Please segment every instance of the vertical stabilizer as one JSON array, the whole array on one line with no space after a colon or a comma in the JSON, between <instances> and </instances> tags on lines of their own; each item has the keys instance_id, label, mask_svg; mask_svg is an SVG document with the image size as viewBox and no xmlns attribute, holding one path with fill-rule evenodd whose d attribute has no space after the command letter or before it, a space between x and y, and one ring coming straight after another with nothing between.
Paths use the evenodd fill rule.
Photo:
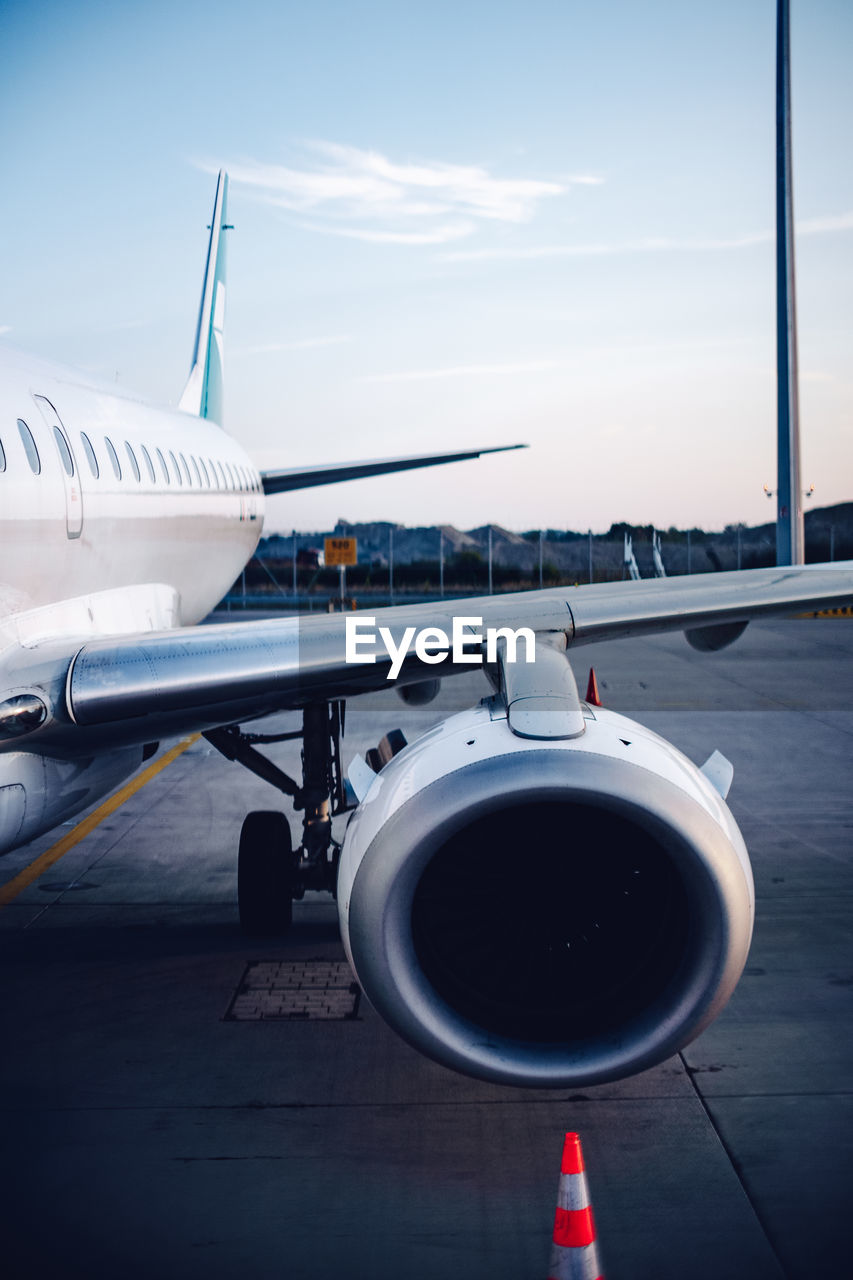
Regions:
<instances>
[{"instance_id":1,"label":"vertical stabilizer","mask_svg":"<svg viewBox=\"0 0 853 1280\"><path fill-rule=\"evenodd\" d=\"M221 423L222 417L225 293L225 243L228 176L224 170L219 170L198 322L190 374L178 406L186 412Z\"/></svg>"},{"instance_id":2,"label":"vertical stabilizer","mask_svg":"<svg viewBox=\"0 0 853 1280\"><path fill-rule=\"evenodd\" d=\"M661 578L666 576L666 572L662 557L660 534L653 529L652 546L654 573L655 577Z\"/></svg>"},{"instance_id":3,"label":"vertical stabilizer","mask_svg":"<svg viewBox=\"0 0 853 1280\"><path fill-rule=\"evenodd\" d=\"M632 545L632 537L626 532L624 533L623 554L623 580L627 572L631 580L640 580L641 577Z\"/></svg>"}]
</instances>

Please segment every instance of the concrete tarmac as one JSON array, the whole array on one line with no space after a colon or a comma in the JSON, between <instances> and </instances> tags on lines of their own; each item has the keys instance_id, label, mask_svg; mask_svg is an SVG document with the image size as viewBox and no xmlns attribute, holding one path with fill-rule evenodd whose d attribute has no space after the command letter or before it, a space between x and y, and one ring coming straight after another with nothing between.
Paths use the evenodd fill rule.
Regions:
<instances>
[{"instance_id":1,"label":"concrete tarmac","mask_svg":"<svg viewBox=\"0 0 853 1280\"><path fill-rule=\"evenodd\" d=\"M736 646L719 654L695 654L678 634L578 649L573 662L581 693L592 661L604 701L668 737L699 763L718 747L736 766L730 803L750 849L757 883L757 925L748 968L723 1016L683 1053L633 1079L580 1092L519 1090L469 1081L425 1060L399 1040L362 999L354 1019L235 1021L224 1017L251 961L342 960L334 906L317 894L296 905L294 930L285 941L243 939L236 924L236 851L242 819L251 808L277 808L274 791L198 740L0 912L2 975L0 1266L11 1276L290 1280L447 1280L545 1280L564 1131L581 1133L607 1280L807 1280L850 1271L849 1210L853 1188L853 620L792 620L752 624ZM481 674L447 682L435 704L413 712L390 691L349 704L345 759L399 724L409 737L487 692ZM0 878L4 883L57 841L60 830L3 859ZM292 769L297 751L288 743L269 752Z\"/></svg>"}]
</instances>

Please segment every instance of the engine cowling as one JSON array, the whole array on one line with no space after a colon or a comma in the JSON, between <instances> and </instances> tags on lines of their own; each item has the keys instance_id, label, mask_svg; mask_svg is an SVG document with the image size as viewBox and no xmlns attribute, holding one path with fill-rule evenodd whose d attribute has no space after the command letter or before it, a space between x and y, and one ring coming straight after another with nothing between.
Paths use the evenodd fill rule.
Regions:
<instances>
[{"instance_id":1,"label":"engine cowling","mask_svg":"<svg viewBox=\"0 0 853 1280\"><path fill-rule=\"evenodd\" d=\"M498 698L448 720L399 753L378 774L349 822L341 858L338 894L342 933L352 966L370 1001L397 1032L432 1059L473 1077L528 1087L581 1086L621 1078L659 1063L691 1040L723 1009L743 970L751 938L754 898L747 850L727 805L699 769L660 736L612 712L584 708L585 733L573 740L533 741L513 735Z\"/></svg>"}]
</instances>

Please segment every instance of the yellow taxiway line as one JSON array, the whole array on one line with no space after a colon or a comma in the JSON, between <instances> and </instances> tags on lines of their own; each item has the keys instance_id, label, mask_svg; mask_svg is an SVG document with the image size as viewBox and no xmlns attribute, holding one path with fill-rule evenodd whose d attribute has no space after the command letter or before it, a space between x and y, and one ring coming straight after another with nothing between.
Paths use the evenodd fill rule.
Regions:
<instances>
[{"instance_id":1,"label":"yellow taxiway line","mask_svg":"<svg viewBox=\"0 0 853 1280\"><path fill-rule=\"evenodd\" d=\"M0 910L16 898L20 893L80 842L105 819L115 811L199 739L200 734L194 734L184 739L155 761L86 817L56 843L38 857L0 889Z\"/></svg>"}]
</instances>

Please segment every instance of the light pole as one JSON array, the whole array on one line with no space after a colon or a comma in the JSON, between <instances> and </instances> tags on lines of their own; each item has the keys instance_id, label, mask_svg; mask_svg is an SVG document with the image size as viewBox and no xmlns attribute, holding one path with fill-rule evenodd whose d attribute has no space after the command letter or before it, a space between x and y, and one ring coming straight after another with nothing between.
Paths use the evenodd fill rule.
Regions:
<instances>
[{"instance_id":1,"label":"light pole","mask_svg":"<svg viewBox=\"0 0 853 1280\"><path fill-rule=\"evenodd\" d=\"M790 32L789 0L777 0L776 85L776 278L777 300L777 394L778 398L776 559L778 565L804 564L804 521L801 495L799 421L797 330L796 312L791 120Z\"/></svg>"}]
</instances>

